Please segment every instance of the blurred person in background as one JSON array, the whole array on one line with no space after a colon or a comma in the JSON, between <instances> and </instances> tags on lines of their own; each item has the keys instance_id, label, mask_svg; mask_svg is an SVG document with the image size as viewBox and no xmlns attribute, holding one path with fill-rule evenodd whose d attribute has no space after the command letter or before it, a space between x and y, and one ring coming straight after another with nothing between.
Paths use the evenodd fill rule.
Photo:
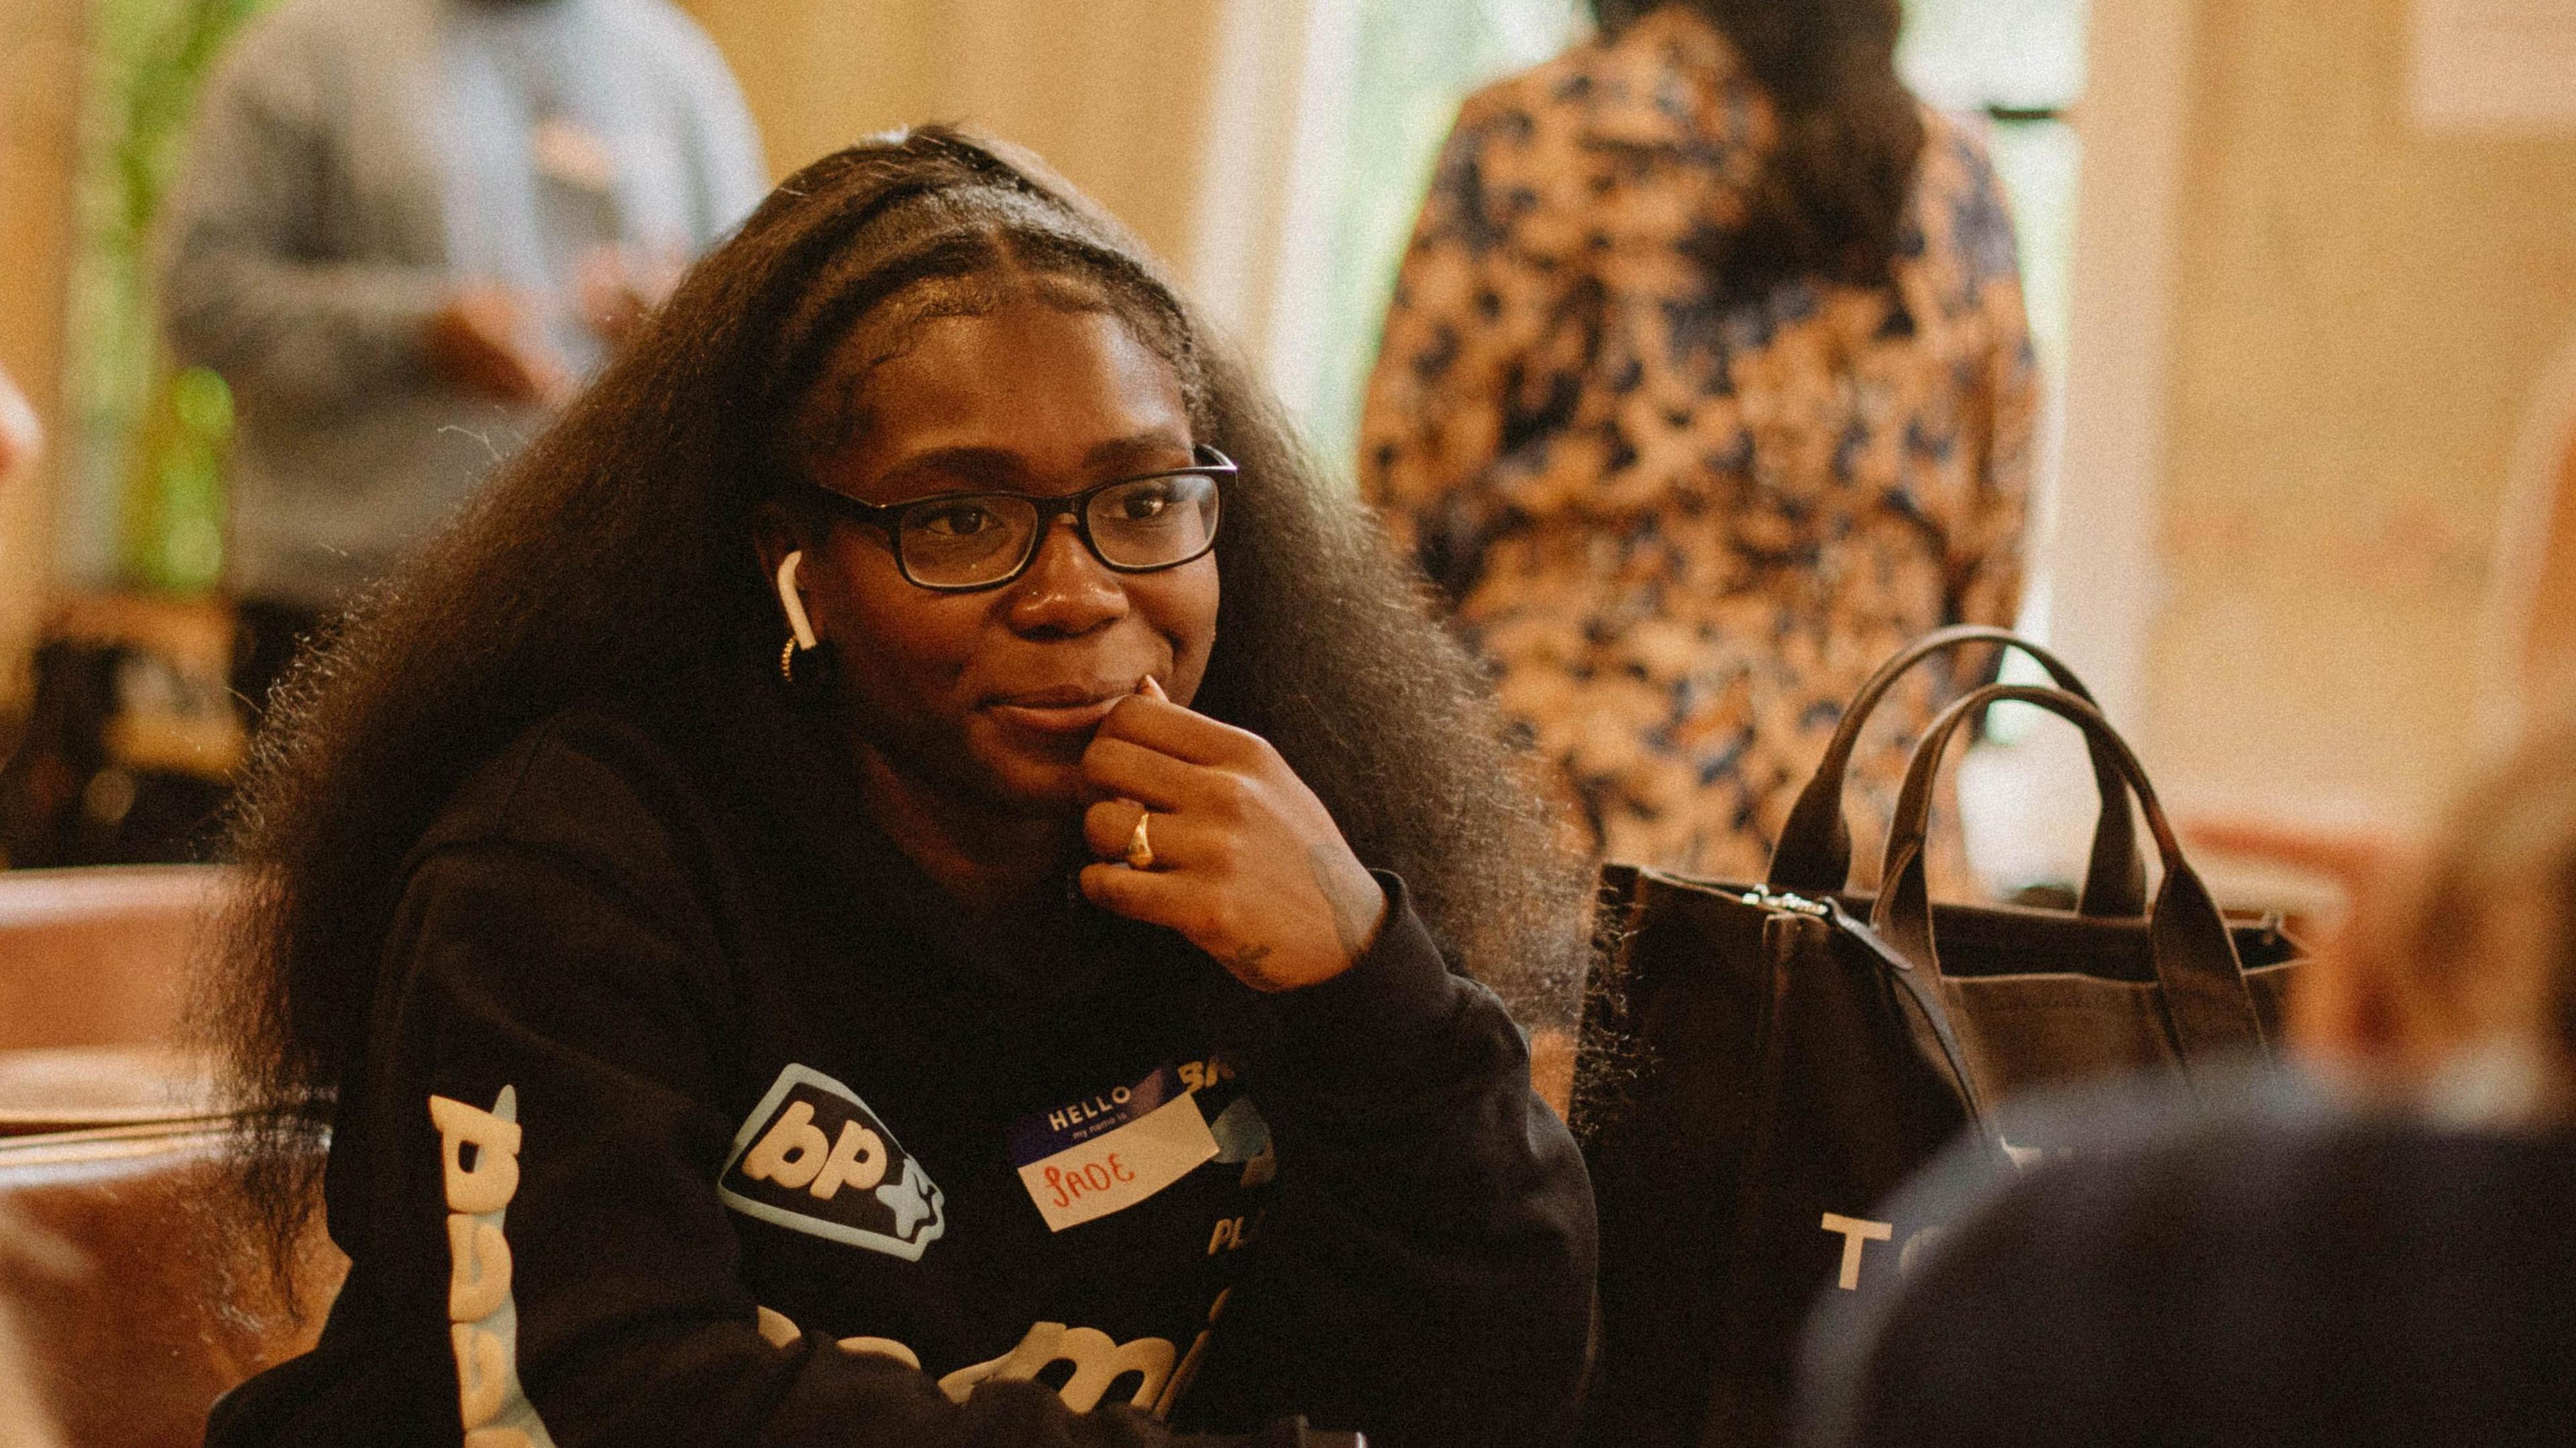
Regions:
<instances>
[{"instance_id":1,"label":"blurred person in background","mask_svg":"<svg viewBox=\"0 0 2576 1448\"><path fill-rule=\"evenodd\" d=\"M2576 341L2569 342L2541 385L2536 403L2519 436L2496 526L2481 648L2480 711L2489 734L2506 738L2565 713L2576 698Z\"/></svg>"},{"instance_id":2,"label":"blurred person in background","mask_svg":"<svg viewBox=\"0 0 2576 1448\"><path fill-rule=\"evenodd\" d=\"M30 1376L30 1356L6 1304L0 1304L0 1448L60 1448L60 1438ZM9 371L0 367L0 487L10 486L35 459L42 448L42 430L33 408ZM0 1210L0 1258L57 1256L58 1246L7 1210ZM61 1264L71 1270L79 1270L81 1263Z\"/></svg>"},{"instance_id":3,"label":"blurred person in background","mask_svg":"<svg viewBox=\"0 0 2576 1448\"><path fill-rule=\"evenodd\" d=\"M0 368L0 490L8 487L35 462L43 447L43 430L34 409L12 375L4 368ZM5 764L20 743L14 728L0 735L0 764ZM10 660L8 667L14 670L23 667L23 660ZM5 852L0 852L0 861L6 861Z\"/></svg>"},{"instance_id":4,"label":"blurred person in background","mask_svg":"<svg viewBox=\"0 0 2576 1448\"><path fill-rule=\"evenodd\" d=\"M2397 1445L2576 1442L2576 1256L2566 1238L2576 1207L2576 724L2561 718L2455 800L2431 847L2384 868L2294 998L2292 1044L2305 1069L2178 1104L2107 1092L2036 1108L2075 1115L2094 1146L2001 1185L1961 1162L1937 1167L1880 1216L1952 1222L1891 1295L1827 1299L1809 1338L1809 1448L1950 1444Z\"/></svg>"},{"instance_id":5,"label":"blurred person in background","mask_svg":"<svg viewBox=\"0 0 2576 1448\"><path fill-rule=\"evenodd\" d=\"M661 299L685 263L745 216L766 185L758 144L736 85L710 41L668 0L287 0L248 26L217 65L202 101L187 161L166 208L160 295L176 353L221 374L239 402L229 569L244 627L235 684L256 709L302 635L404 556L601 363L640 314Z\"/></svg>"},{"instance_id":6,"label":"blurred person in background","mask_svg":"<svg viewBox=\"0 0 2576 1448\"><path fill-rule=\"evenodd\" d=\"M0 483L5 483L23 467L32 463L42 448L42 433L38 418L23 392L5 369L0 369Z\"/></svg>"},{"instance_id":7,"label":"blurred person in background","mask_svg":"<svg viewBox=\"0 0 2576 1448\"><path fill-rule=\"evenodd\" d=\"M1366 405L1360 466L1363 489L1456 609L1456 622L1494 667L1504 705L1561 774L1595 847L1612 858L1752 879L1849 694L1900 643L1943 624L2014 620L2036 386L2011 227L1998 181L1975 136L1917 103L1894 70L1897 0L1594 0L1599 36L1469 99L1447 144L1404 265ZM1863 754L1854 776L1886 816L1905 759L1900 743ZM1889 702L1905 737L1927 722L1940 690L1913 680Z\"/></svg>"}]
</instances>

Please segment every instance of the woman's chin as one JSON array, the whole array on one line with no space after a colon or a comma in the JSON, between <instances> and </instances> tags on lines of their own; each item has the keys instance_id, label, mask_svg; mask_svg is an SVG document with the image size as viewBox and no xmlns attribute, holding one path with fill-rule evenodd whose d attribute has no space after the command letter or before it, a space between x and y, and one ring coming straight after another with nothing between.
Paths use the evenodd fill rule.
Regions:
<instances>
[{"instance_id":1,"label":"woman's chin","mask_svg":"<svg viewBox=\"0 0 2576 1448\"><path fill-rule=\"evenodd\" d=\"M1016 750L1001 759L987 758L987 775L993 795L1016 813L1035 816L1078 815L1093 801L1080 767L1080 752L1076 749L1070 758L1056 758Z\"/></svg>"},{"instance_id":2,"label":"woman's chin","mask_svg":"<svg viewBox=\"0 0 2576 1448\"><path fill-rule=\"evenodd\" d=\"M1054 732L1019 729L989 718L972 718L965 733L966 751L980 793L1014 813L1025 815L1079 814L1097 795L1085 782L1081 761L1092 737L1091 732Z\"/></svg>"}]
</instances>

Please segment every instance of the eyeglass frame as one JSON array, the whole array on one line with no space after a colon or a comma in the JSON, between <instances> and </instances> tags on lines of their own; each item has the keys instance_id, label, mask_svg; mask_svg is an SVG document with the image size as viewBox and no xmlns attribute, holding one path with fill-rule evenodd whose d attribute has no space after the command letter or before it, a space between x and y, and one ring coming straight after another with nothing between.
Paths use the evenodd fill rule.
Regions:
<instances>
[{"instance_id":1,"label":"eyeglass frame","mask_svg":"<svg viewBox=\"0 0 2576 1448\"><path fill-rule=\"evenodd\" d=\"M824 506L847 520L871 525L883 532L900 575L912 586L937 593L969 593L1004 587L1018 580L1034 565L1056 518L1071 514L1080 541L1095 560L1114 573L1136 575L1164 571L1197 561L1213 550L1223 519L1224 480L1239 476L1240 467L1213 445L1194 444L1192 453L1205 460L1188 466L1110 479L1072 493L1050 497L992 489L931 494L890 505L871 504L806 479L807 491L820 495ZM1037 525L1022 559L1007 573L993 581L968 584L932 584L916 579L905 559L900 536L901 516L920 506L998 497L1023 501L1037 508ZM1116 487L1180 475L1204 477L1217 486L1218 520L1200 549L1175 561L1142 566L1118 564L1107 558L1092 535L1087 509L1094 496Z\"/></svg>"}]
</instances>

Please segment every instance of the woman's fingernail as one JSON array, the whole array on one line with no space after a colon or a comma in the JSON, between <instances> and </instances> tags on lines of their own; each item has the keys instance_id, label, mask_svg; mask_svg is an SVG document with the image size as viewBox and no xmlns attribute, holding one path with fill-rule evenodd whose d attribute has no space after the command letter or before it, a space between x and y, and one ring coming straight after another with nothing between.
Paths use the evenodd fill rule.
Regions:
<instances>
[{"instance_id":1,"label":"woman's fingernail","mask_svg":"<svg viewBox=\"0 0 2576 1448\"><path fill-rule=\"evenodd\" d=\"M1158 701L1168 702L1168 695L1153 675L1149 674L1142 678L1138 691Z\"/></svg>"}]
</instances>

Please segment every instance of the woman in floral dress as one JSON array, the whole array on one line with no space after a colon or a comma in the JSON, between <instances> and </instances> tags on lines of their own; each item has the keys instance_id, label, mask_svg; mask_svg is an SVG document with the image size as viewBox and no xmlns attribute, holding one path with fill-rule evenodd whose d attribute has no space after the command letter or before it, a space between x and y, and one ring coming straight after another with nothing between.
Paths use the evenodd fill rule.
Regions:
<instances>
[{"instance_id":1,"label":"woman in floral dress","mask_svg":"<svg viewBox=\"0 0 2576 1448\"><path fill-rule=\"evenodd\" d=\"M2017 604L2036 384L2011 227L1998 181L1975 135L1917 103L1894 73L1897 0L1697 0L1660 6L1596 0L1600 35L1470 98L1447 145L1405 261L1368 398L1360 463L1364 489L1455 608L1456 623L1492 664L1504 703L1562 778L1595 847L1610 857L1738 878L1758 877L1789 807L1857 683L1902 641L1950 622L2010 623ZM1982 658L1896 691L1853 776L1876 807L1852 810L1864 874L1912 736Z\"/></svg>"}]
</instances>

